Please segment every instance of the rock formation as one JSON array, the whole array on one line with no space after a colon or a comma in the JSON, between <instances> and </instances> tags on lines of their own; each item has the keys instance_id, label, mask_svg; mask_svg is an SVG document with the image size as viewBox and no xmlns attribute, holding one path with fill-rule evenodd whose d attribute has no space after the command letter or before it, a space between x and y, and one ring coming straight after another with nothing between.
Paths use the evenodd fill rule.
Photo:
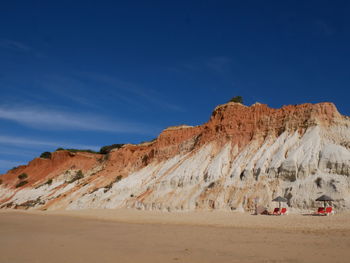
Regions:
<instances>
[{"instance_id":1,"label":"rock formation","mask_svg":"<svg viewBox=\"0 0 350 263\"><path fill-rule=\"evenodd\" d=\"M55 151L49 159L36 158L27 165L16 168L1 176L0 195L0 208L64 209L115 208L127 207L140 209L172 211L179 210L211 209L234 210L252 210L258 197L259 205L271 206L271 200L278 195L286 197L289 206L296 209L309 209L317 205L315 198L324 193L332 196L335 200L334 205L339 209L350 208L350 119L340 114L332 103L304 104L273 109L258 103L249 107L232 102L216 107L207 123L195 127L183 125L166 129L154 141L137 145L128 144L105 155L81 152ZM17 177L22 174L27 174L28 178L22 179Z\"/></svg>"}]
</instances>

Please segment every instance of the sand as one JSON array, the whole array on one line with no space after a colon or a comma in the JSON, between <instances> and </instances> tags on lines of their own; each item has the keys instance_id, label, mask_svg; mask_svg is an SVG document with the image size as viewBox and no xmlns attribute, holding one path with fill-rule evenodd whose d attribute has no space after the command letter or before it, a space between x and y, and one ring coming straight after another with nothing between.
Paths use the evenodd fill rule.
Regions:
<instances>
[{"instance_id":1,"label":"sand","mask_svg":"<svg viewBox=\"0 0 350 263\"><path fill-rule=\"evenodd\" d=\"M349 262L350 254L350 213L344 213L326 217L304 216L299 214L284 216L254 216L246 213L210 212L164 213L121 209L119 210L96 210L44 212L38 211L31 212L5 211L0 212L0 263L33 262L95 262L144 262L192 262L306 262Z\"/></svg>"}]
</instances>

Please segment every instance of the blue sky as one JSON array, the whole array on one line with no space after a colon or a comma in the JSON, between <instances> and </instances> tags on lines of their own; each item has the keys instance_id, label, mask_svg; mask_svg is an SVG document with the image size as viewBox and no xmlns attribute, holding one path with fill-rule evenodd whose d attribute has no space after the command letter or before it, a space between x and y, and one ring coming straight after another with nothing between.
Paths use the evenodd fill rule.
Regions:
<instances>
[{"instance_id":1,"label":"blue sky","mask_svg":"<svg viewBox=\"0 0 350 263\"><path fill-rule=\"evenodd\" d=\"M182 124L197 125L207 121L214 107L227 101L235 95L243 96L247 105L258 101L276 108L283 105L327 101L334 102L342 114L350 115L349 93L350 79L350 1L129 1L12 1L0 2L0 174L17 165L26 163L44 151L52 151L59 147L86 148L97 150L102 146L117 143L137 143L155 138L161 130L169 126Z\"/></svg>"}]
</instances>

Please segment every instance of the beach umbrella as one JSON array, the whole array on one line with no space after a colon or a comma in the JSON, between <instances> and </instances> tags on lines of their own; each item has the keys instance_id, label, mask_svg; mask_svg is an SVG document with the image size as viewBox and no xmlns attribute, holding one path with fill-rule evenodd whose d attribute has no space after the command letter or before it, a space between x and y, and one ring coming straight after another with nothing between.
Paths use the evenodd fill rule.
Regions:
<instances>
[{"instance_id":1,"label":"beach umbrella","mask_svg":"<svg viewBox=\"0 0 350 263\"><path fill-rule=\"evenodd\" d=\"M287 202L287 199L283 197L279 196L272 200L274 202L279 202L279 208L281 208L281 202Z\"/></svg>"},{"instance_id":2,"label":"beach umbrella","mask_svg":"<svg viewBox=\"0 0 350 263\"><path fill-rule=\"evenodd\" d=\"M319 197L315 200L318 201L323 201L324 203L324 207L326 207L326 202L329 201L334 201L332 198L326 195L323 195Z\"/></svg>"}]
</instances>

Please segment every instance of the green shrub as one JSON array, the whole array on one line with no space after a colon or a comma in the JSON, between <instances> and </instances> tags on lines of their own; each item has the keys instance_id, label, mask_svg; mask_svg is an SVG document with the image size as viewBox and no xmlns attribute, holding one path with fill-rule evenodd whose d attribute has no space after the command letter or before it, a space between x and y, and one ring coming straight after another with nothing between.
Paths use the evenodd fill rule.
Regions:
<instances>
[{"instance_id":1,"label":"green shrub","mask_svg":"<svg viewBox=\"0 0 350 263\"><path fill-rule=\"evenodd\" d=\"M98 152L88 149L66 149L67 151L76 153L77 152L83 152L94 153L94 154L98 153Z\"/></svg>"},{"instance_id":2,"label":"green shrub","mask_svg":"<svg viewBox=\"0 0 350 263\"><path fill-rule=\"evenodd\" d=\"M28 175L25 173L20 174L18 177L21 181L22 180L28 178Z\"/></svg>"},{"instance_id":3,"label":"green shrub","mask_svg":"<svg viewBox=\"0 0 350 263\"><path fill-rule=\"evenodd\" d=\"M79 179L83 178L84 176L81 170L79 170L76 175Z\"/></svg>"},{"instance_id":4,"label":"green shrub","mask_svg":"<svg viewBox=\"0 0 350 263\"><path fill-rule=\"evenodd\" d=\"M62 147L58 148L54 151L60 151L64 150L64 148L60 148Z\"/></svg>"},{"instance_id":5,"label":"green shrub","mask_svg":"<svg viewBox=\"0 0 350 263\"><path fill-rule=\"evenodd\" d=\"M75 153L78 152L85 152L97 154L98 152L88 149L71 149L57 148L56 151L62 151L64 150Z\"/></svg>"},{"instance_id":6,"label":"green shrub","mask_svg":"<svg viewBox=\"0 0 350 263\"><path fill-rule=\"evenodd\" d=\"M69 181L68 182L68 183L72 183L78 180L83 178L84 176L81 170L79 170L73 178Z\"/></svg>"},{"instance_id":7,"label":"green shrub","mask_svg":"<svg viewBox=\"0 0 350 263\"><path fill-rule=\"evenodd\" d=\"M121 147L125 144L111 144L113 145L109 145L101 147L99 153L102 154L108 154L111 150L116 149L122 148Z\"/></svg>"},{"instance_id":8,"label":"green shrub","mask_svg":"<svg viewBox=\"0 0 350 263\"><path fill-rule=\"evenodd\" d=\"M114 179L116 180L114 180L103 188L106 188L104 189L104 193L105 193L111 189L114 183L116 183L120 181L123 177L120 175L119 175Z\"/></svg>"},{"instance_id":9,"label":"green shrub","mask_svg":"<svg viewBox=\"0 0 350 263\"><path fill-rule=\"evenodd\" d=\"M0 179L0 186L3 182L2 179Z\"/></svg>"},{"instance_id":10,"label":"green shrub","mask_svg":"<svg viewBox=\"0 0 350 263\"><path fill-rule=\"evenodd\" d=\"M51 159L51 152L43 152L40 156L40 158L49 159Z\"/></svg>"},{"instance_id":11,"label":"green shrub","mask_svg":"<svg viewBox=\"0 0 350 263\"><path fill-rule=\"evenodd\" d=\"M17 188L25 185L29 182L25 180L26 181L20 181L15 187Z\"/></svg>"},{"instance_id":12,"label":"green shrub","mask_svg":"<svg viewBox=\"0 0 350 263\"><path fill-rule=\"evenodd\" d=\"M66 149L67 151L75 153L78 152L85 152L97 154L98 152L88 149Z\"/></svg>"},{"instance_id":13,"label":"green shrub","mask_svg":"<svg viewBox=\"0 0 350 263\"><path fill-rule=\"evenodd\" d=\"M49 178L45 184L50 185L51 185L53 181L51 177L50 180Z\"/></svg>"},{"instance_id":14,"label":"green shrub","mask_svg":"<svg viewBox=\"0 0 350 263\"><path fill-rule=\"evenodd\" d=\"M229 102L233 102L243 104L243 97L239 96L236 96L232 98L231 99Z\"/></svg>"},{"instance_id":15,"label":"green shrub","mask_svg":"<svg viewBox=\"0 0 350 263\"><path fill-rule=\"evenodd\" d=\"M120 181L123 177L120 175L118 175L115 180L115 182L116 182Z\"/></svg>"}]
</instances>

